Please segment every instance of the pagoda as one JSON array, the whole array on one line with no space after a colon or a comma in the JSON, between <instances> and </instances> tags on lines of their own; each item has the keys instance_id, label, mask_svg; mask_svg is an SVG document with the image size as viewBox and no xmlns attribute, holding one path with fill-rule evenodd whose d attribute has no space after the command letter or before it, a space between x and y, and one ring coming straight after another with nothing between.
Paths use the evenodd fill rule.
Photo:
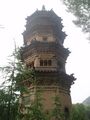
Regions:
<instances>
[{"instance_id":1,"label":"pagoda","mask_svg":"<svg viewBox=\"0 0 90 120\"><path fill-rule=\"evenodd\" d=\"M22 52L22 58L27 67L28 67L35 70L36 76L38 80L38 82L37 86L42 89L43 93L42 95L45 100L44 101L44 108L47 112L48 111L53 108L53 102L52 98L56 96L56 95L60 96L60 100L63 107L63 110L68 116L71 108L71 101L70 90L71 86L74 82L75 78L74 79L73 74L69 75L67 74L65 70L65 66L67 58L69 55L70 51L63 46L64 41L66 36L65 32L62 31L63 28L62 21L61 17L57 16L53 10L47 11L44 6L43 6L42 10L36 10L32 15L27 17L26 20L26 29L23 33L24 42L24 46Z\"/></svg>"}]
</instances>

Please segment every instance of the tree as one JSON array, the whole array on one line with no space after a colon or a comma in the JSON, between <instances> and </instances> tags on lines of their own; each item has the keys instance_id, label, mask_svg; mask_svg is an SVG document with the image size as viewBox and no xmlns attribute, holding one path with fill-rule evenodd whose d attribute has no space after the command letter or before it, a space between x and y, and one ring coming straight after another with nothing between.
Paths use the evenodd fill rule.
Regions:
<instances>
[{"instance_id":1,"label":"tree","mask_svg":"<svg viewBox=\"0 0 90 120\"><path fill-rule=\"evenodd\" d=\"M2 90L4 89L0 90L0 120L11 120L13 117L13 120L16 120L18 108L17 106L18 106L17 102L11 104L13 105L10 105L10 103L11 95L8 93L9 91L6 92L6 90ZM14 100L14 95L12 99Z\"/></svg>"},{"instance_id":2,"label":"tree","mask_svg":"<svg viewBox=\"0 0 90 120\"><path fill-rule=\"evenodd\" d=\"M87 118L86 111L86 107L82 104L76 104L72 106L71 120L89 120Z\"/></svg>"},{"instance_id":3,"label":"tree","mask_svg":"<svg viewBox=\"0 0 90 120\"><path fill-rule=\"evenodd\" d=\"M16 82L15 77L18 70L16 69L20 66L17 67L16 56L17 52L15 51L11 57L12 57L12 60L9 60L8 65L4 67L0 67L1 72L2 70L4 82L2 83L1 88L0 94L1 98L1 101L2 99L3 103L1 102L0 110L2 105L3 107L3 112L2 116L4 117L3 119L9 120L16 119L17 115L18 108L17 106L18 102L17 104L18 98L18 94L16 94L15 86Z\"/></svg>"},{"instance_id":4,"label":"tree","mask_svg":"<svg viewBox=\"0 0 90 120\"><path fill-rule=\"evenodd\" d=\"M8 65L7 65L4 67L0 67L0 69L2 73L3 78L2 78L4 81L1 86L0 91L0 100L3 102L0 102L0 110L2 109L2 105L3 107L2 119L10 120L14 119L13 120L15 119L16 120L18 115L18 110L19 102L18 104L20 93L26 90L26 87L19 84L24 80L31 77L32 76L31 71L30 69L26 69L28 68L23 64L21 60L20 49L16 48L18 49L15 48L15 50L12 55L11 55L9 60Z\"/></svg>"},{"instance_id":5,"label":"tree","mask_svg":"<svg viewBox=\"0 0 90 120\"><path fill-rule=\"evenodd\" d=\"M90 120L90 106L85 106L86 108L86 112L87 120Z\"/></svg>"},{"instance_id":6,"label":"tree","mask_svg":"<svg viewBox=\"0 0 90 120\"><path fill-rule=\"evenodd\" d=\"M84 32L89 32L90 34L90 0L63 0L64 3L67 7L69 12L73 13L76 17L77 19L73 22L80 27L81 27Z\"/></svg>"}]
</instances>

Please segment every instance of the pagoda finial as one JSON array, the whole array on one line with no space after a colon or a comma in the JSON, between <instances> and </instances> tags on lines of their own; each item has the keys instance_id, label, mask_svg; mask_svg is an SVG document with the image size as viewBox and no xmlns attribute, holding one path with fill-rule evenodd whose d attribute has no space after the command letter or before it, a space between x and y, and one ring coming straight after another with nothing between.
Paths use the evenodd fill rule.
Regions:
<instances>
[{"instance_id":1,"label":"pagoda finial","mask_svg":"<svg viewBox=\"0 0 90 120\"><path fill-rule=\"evenodd\" d=\"M43 5L42 8L43 11L45 11L45 5Z\"/></svg>"}]
</instances>

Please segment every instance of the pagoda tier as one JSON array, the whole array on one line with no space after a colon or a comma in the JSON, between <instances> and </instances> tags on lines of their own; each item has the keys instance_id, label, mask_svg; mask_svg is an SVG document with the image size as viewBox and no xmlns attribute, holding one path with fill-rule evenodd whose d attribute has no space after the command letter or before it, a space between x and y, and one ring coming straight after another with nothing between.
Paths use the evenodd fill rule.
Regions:
<instances>
[{"instance_id":1,"label":"pagoda tier","mask_svg":"<svg viewBox=\"0 0 90 120\"><path fill-rule=\"evenodd\" d=\"M57 55L59 57L63 60L66 61L67 58L70 52L70 51L57 43L53 42L45 42L33 41L31 44L24 47L22 47L23 60L24 58L28 58L28 57L33 55L34 54L38 54L43 52L44 53L54 53L56 57Z\"/></svg>"},{"instance_id":2,"label":"pagoda tier","mask_svg":"<svg viewBox=\"0 0 90 120\"><path fill-rule=\"evenodd\" d=\"M65 92L66 90L69 95L70 93L70 89L72 84L73 86L75 79L73 75L74 74L68 75L65 73L61 71L59 72L44 72L36 71L36 77L38 81L38 87L40 85L41 86L45 85L43 86L47 85L45 86L56 86L60 87L60 88L65 90Z\"/></svg>"},{"instance_id":3,"label":"pagoda tier","mask_svg":"<svg viewBox=\"0 0 90 120\"><path fill-rule=\"evenodd\" d=\"M33 68L34 66L35 70L46 71L44 70L49 71L53 71L64 70L65 72L65 68L64 68L67 57L69 54L69 50L64 48L64 47L54 42L41 42L33 41L31 44L26 46L22 48L22 58L26 64L30 66L31 64L31 67L33 62ZM40 61L42 60L49 60L51 61L51 65L40 65Z\"/></svg>"},{"instance_id":4,"label":"pagoda tier","mask_svg":"<svg viewBox=\"0 0 90 120\"><path fill-rule=\"evenodd\" d=\"M66 35L62 30L63 26L61 22L62 20L61 18L56 15L53 11L54 10L46 11L47 10L43 11L39 11L37 10L36 12L31 15L32 16L27 17L26 29L23 33L24 39L24 43L27 44L26 39L29 39L31 36L33 39L33 35L35 38L36 34L39 34L45 36L49 35L47 36L52 36L53 34L53 38L57 39L54 41L61 42L59 43L63 44L64 40L66 36Z\"/></svg>"}]
</instances>

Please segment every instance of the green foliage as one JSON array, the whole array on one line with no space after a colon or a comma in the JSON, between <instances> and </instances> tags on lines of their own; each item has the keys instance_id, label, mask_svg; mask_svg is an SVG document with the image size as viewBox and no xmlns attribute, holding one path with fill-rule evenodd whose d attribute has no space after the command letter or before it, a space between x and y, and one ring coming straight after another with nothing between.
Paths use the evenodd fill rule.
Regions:
<instances>
[{"instance_id":1,"label":"green foliage","mask_svg":"<svg viewBox=\"0 0 90 120\"><path fill-rule=\"evenodd\" d=\"M46 120L46 116L43 110L43 107L42 107L40 102L34 101L34 104L33 102L28 110L27 119L30 120Z\"/></svg>"},{"instance_id":2,"label":"green foliage","mask_svg":"<svg viewBox=\"0 0 90 120\"><path fill-rule=\"evenodd\" d=\"M17 108L18 104L18 97L19 97L15 90L15 86L16 82L15 78L18 70L17 63L18 62L16 58L17 53L16 52L11 56L11 60L9 60L8 65L4 67L0 67L0 69L2 73L3 77L2 78L4 81L1 86L0 89L0 100L3 102L0 102L0 109L1 109L3 105L3 110L2 110L3 112L1 116L0 117L3 117L0 119L13 120L11 119L16 119L17 115L18 107Z\"/></svg>"},{"instance_id":3,"label":"green foliage","mask_svg":"<svg viewBox=\"0 0 90 120\"><path fill-rule=\"evenodd\" d=\"M44 108L42 102L43 98L41 96L41 91L36 89L36 91L34 97L35 97L34 100L29 102L30 103L28 107L27 105L25 108L26 112L24 115L22 112L23 116L22 114L20 120L22 118L24 120L48 120L48 118L46 114L45 113L44 109L42 108Z\"/></svg>"},{"instance_id":4,"label":"green foliage","mask_svg":"<svg viewBox=\"0 0 90 120\"><path fill-rule=\"evenodd\" d=\"M13 120L11 119L16 120L17 117L18 105L17 101L14 99L16 98L15 95L11 96L12 95L8 92L10 91L6 91L2 89L1 91L0 89L0 120Z\"/></svg>"},{"instance_id":5,"label":"green foliage","mask_svg":"<svg viewBox=\"0 0 90 120\"><path fill-rule=\"evenodd\" d=\"M90 0L63 0L64 4L67 6L69 12L73 13L77 18L74 22L75 24L82 28L82 30L86 32L90 32Z\"/></svg>"},{"instance_id":6,"label":"green foliage","mask_svg":"<svg viewBox=\"0 0 90 120\"><path fill-rule=\"evenodd\" d=\"M72 106L71 120L90 120L90 107L88 106L86 106L82 104L76 104Z\"/></svg>"},{"instance_id":7,"label":"green foliage","mask_svg":"<svg viewBox=\"0 0 90 120\"><path fill-rule=\"evenodd\" d=\"M86 106L86 112L87 120L90 120L90 106Z\"/></svg>"},{"instance_id":8,"label":"green foliage","mask_svg":"<svg viewBox=\"0 0 90 120\"><path fill-rule=\"evenodd\" d=\"M52 117L56 120L63 120L64 118L63 110L61 104L61 102L59 96L55 96L54 101L54 107L52 111L51 117Z\"/></svg>"},{"instance_id":9,"label":"green foliage","mask_svg":"<svg viewBox=\"0 0 90 120\"><path fill-rule=\"evenodd\" d=\"M10 58L8 63L9 64L4 67L0 67L0 71L2 72L2 78L4 81L1 86L0 89L0 110L2 114L0 116L1 119L4 120L10 120L14 119L16 120L18 115L18 105L19 105L18 101L20 93L24 92L25 90L26 92L26 87L23 85L22 84L23 81L28 79L32 80L33 78L33 71L30 71L32 70L26 68L26 66L22 63L20 53L20 49L17 48L10 57Z\"/></svg>"}]
</instances>

